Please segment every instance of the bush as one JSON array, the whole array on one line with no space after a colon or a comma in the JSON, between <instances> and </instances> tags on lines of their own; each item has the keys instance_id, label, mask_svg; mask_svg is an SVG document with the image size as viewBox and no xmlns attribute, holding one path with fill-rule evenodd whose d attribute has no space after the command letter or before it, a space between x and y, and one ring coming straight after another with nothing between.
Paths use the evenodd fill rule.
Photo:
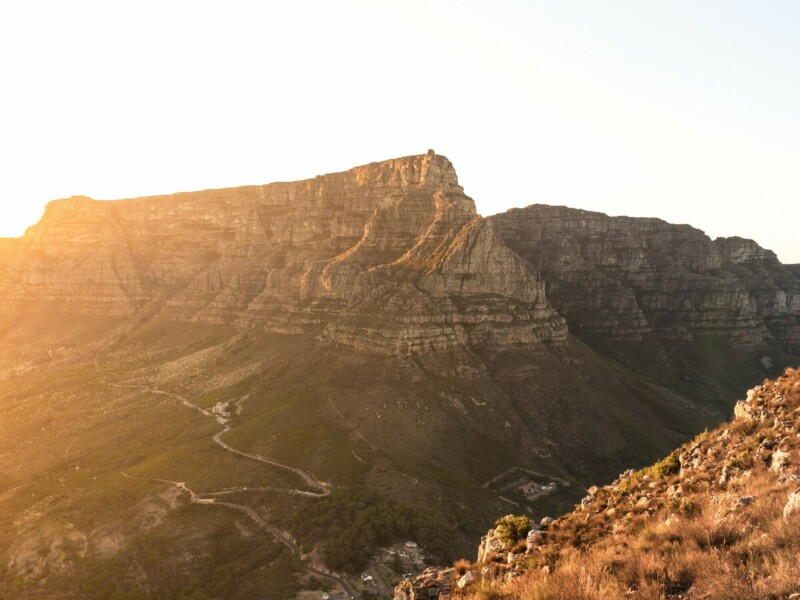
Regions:
<instances>
[{"instance_id":1,"label":"bush","mask_svg":"<svg viewBox=\"0 0 800 600\"><path fill-rule=\"evenodd\" d=\"M458 577L462 576L471 569L472 563L465 559L460 559L454 563L454 568L455 572Z\"/></svg>"},{"instance_id":2,"label":"bush","mask_svg":"<svg viewBox=\"0 0 800 600\"><path fill-rule=\"evenodd\" d=\"M507 515L501 518L496 521L496 534L501 541L505 544L506 548L512 548L519 542L525 539L532 526L530 518L526 516Z\"/></svg>"}]
</instances>

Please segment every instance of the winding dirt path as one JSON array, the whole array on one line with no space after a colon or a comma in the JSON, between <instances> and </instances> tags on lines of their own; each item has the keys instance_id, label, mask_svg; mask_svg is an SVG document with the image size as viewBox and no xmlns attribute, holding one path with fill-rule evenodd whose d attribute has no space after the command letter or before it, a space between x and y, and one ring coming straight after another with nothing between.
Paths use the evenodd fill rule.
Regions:
<instances>
[{"instance_id":1,"label":"winding dirt path","mask_svg":"<svg viewBox=\"0 0 800 600\"><path fill-rule=\"evenodd\" d=\"M231 446L222 440L221 436L230 430L230 425L224 425L224 428L213 436L213 441L222 448L234 454L272 466L293 472L304 480L308 486L321 491L315 492L294 489L289 491L290 493L314 497L324 497L330 494L330 490L331 484L327 482L322 482L309 473L298 468L294 467L268 459L260 455L246 453Z\"/></svg>"},{"instance_id":2,"label":"winding dirt path","mask_svg":"<svg viewBox=\"0 0 800 600\"><path fill-rule=\"evenodd\" d=\"M224 450L247 459L292 472L302 479L308 486L316 491L267 487L240 486L209 492L196 493L183 482L134 476L121 471L124 478L169 484L178 488L189 495L192 503L210 506L221 506L241 512L257 524L290 550L292 554L301 559L305 558L302 550L289 534L266 522L255 510L248 506L231 502L219 500L218 496L245 491L277 491L317 498L327 497L331 492L332 484L320 480L304 470L272 460L257 454L252 454L236 449L220 438L231 429L225 418L195 404L182 395L153 388L146 385L117 383L101 378L103 382L112 387L133 389L174 398L189 408L207 417L215 419L223 428L211 437L217 445ZM339 586L352 599L355 595L355 591L346 579L306 564L303 568L309 573L330 581ZM99 374L116 375L101 368L97 357L94 357L94 365Z\"/></svg>"},{"instance_id":3,"label":"winding dirt path","mask_svg":"<svg viewBox=\"0 0 800 600\"><path fill-rule=\"evenodd\" d=\"M289 549L291 553L301 559L305 558L302 550L289 534L267 523L254 509L245 505L204 497L224 493L232 493L237 489L224 490L219 492L197 493L188 487L185 482L179 482L155 478L148 478L130 475L124 472L119 473L129 479L169 484L188 494L192 503L210 506L221 506L239 511L243 513ZM355 596L355 591L345 579L312 566L304 565L304 570L312 574L328 580L341 587L346 594L351 598ZM258 489L244 487L241 489Z\"/></svg>"},{"instance_id":4,"label":"winding dirt path","mask_svg":"<svg viewBox=\"0 0 800 600\"><path fill-rule=\"evenodd\" d=\"M259 462L294 473L302 479L310 487L319 491L314 492L296 489L284 490L289 493L313 497L327 497L330 493L331 484L320 480L304 470L272 460L257 454L252 454L236 449L220 438L232 428L227 424L228 420L208 410L196 405L187 398L181 395L140 384L128 384L112 382L103 379L104 383L113 387L135 389L145 392L174 398L184 405L206 417L214 419L222 426L221 430L212 436L213 441L224 450L250 460ZM100 368L98 359L95 357L94 361L95 367L99 372L114 376L115 374Z\"/></svg>"}]
</instances>

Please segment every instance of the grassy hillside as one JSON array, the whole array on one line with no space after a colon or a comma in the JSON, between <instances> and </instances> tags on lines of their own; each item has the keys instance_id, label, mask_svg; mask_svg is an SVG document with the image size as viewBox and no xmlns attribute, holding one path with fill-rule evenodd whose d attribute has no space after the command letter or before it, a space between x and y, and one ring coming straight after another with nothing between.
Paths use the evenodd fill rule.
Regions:
<instances>
[{"instance_id":1,"label":"grassy hillside","mask_svg":"<svg viewBox=\"0 0 800 600\"><path fill-rule=\"evenodd\" d=\"M94 598L178 597L184 582L194 582L187 592L227 598L252 598L266 572L280 597L315 583L303 574L308 565L358 573L368 565L375 547L408 539L418 540L433 563L451 560L473 548L486 523L514 509L537 515L562 511L580 498L589 482L610 478L623 465L655 458L714 420L714 414L654 385L573 340L563 347L518 347L498 353L455 352L402 358L370 354L321 342L313 334L288 336L202 325L177 325L156 319L103 331L103 323L9 323L1 345L0 510L10 525L0 534L1 589L11 599L63 592ZM325 499L294 493L314 491L296 473L226 451L213 439L218 432L221 441L238 451L283 463L331 485ZM531 473L538 482L559 481L553 493L531 500L506 484L518 473ZM222 501L248 508L268 525L287 532L305 556L305 568L280 541L238 508L224 507ZM221 405L228 416L225 432L210 410ZM218 504L197 505L186 489ZM232 548L256 548L246 558ZM375 507L366 518L357 507Z\"/></svg>"},{"instance_id":2,"label":"grassy hillside","mask_svg":"<svg viewBox=\"0 0 800 600\"><path fill-rule=\"evenodd\" d=\"M506 549L517 554L493 553L480 563L459 565L460 574L472 571L476 581L460 590L454 583L456 597L473 599L503 598L523 600L640 598L644 599L687 598L729 599L762 598L784 599L800 592L800 479L800 371L788 370L783 376L750 390L747 400L737 403L735 420L703 433L649 468L627 472L610 485L593 489L572 512L533 532L515 548Z\"/></svg>"}]
</instances>

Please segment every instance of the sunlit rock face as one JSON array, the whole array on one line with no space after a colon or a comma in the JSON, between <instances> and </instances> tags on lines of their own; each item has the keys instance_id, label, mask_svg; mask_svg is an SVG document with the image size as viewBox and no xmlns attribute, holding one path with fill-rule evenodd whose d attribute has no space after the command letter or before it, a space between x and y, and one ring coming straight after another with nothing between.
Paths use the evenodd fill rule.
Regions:
<instances>
[{"instance_id":1,"label":"sunlit rock face","mask_svg":"<svg viewBox=\"0 0 800 600\"><path fill-rule=\"evenodd\" d=\"M701 231L686 225L673 225L657 219L618 217L563 207L534 205L523 209L514 209L489 219L506 245L527 259L545 278L548 298L574 331L634 341L650 336L677 341L691 341L702 336L721 336L741 346L758 346L770 340L800 342L800 281L790 268L783 266L772 252L759 247L754 241L737 238L723 238L712 240Z\"/></svg>"},{"instance_id":2,"label":"sunlit rock face","mask_svg":"<svg viewBox=\"0 0 800 600\"><path fill-rule=\"evenodd\" d=\"M498 345L564 341L567 332L563 319L550 307L535 269L501 242L491 223L477 216L473 201L464 194L449 160L432 153L387 161L303 181L105 202L82 197L50 202L42 220L21 239L0 244L0 306L8 313L80 314L125 317L142 312L183 320L265 327L277 332L296 333L319 327L322 337L333 342L394 353L473 344Z\"/></svg>"}]
</instances>

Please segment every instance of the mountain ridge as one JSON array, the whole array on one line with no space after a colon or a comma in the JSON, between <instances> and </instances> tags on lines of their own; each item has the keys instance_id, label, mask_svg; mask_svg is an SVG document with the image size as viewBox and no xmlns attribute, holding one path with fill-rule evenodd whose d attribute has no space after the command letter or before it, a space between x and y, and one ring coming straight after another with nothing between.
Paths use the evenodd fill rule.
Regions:
<instances>
[{"instance_id":1,"label":"mountain ridge","mask_svg":"<svg viewBox=\"0 0 800 600\"><path fill-rule=\"evenodd\" d=\"M484 218L477 214L473 200L464 194L451 161L430 151L426 154L373 163L305 180L107 201L80 196L49 202L42 219L20 238L0 240L0 302L6 309L25 313L75 311L126 318L157 298L154 288L181 288L164 301L163 311L174 319L218 323L235 321L243 326L261 323L285 333L323 326L324 339L389 352L444 350L455 345L563 342L567 331L560 317L565 317L571 331L632 342L655 338L686 343L706 334L730 338L732 345L755 348L775 341L793 344L800 342L800 277L755 242L735 237L712 240L698 229L653 218L609 217L603 213L535 204Z\"/></svg>"}]
</instances>

